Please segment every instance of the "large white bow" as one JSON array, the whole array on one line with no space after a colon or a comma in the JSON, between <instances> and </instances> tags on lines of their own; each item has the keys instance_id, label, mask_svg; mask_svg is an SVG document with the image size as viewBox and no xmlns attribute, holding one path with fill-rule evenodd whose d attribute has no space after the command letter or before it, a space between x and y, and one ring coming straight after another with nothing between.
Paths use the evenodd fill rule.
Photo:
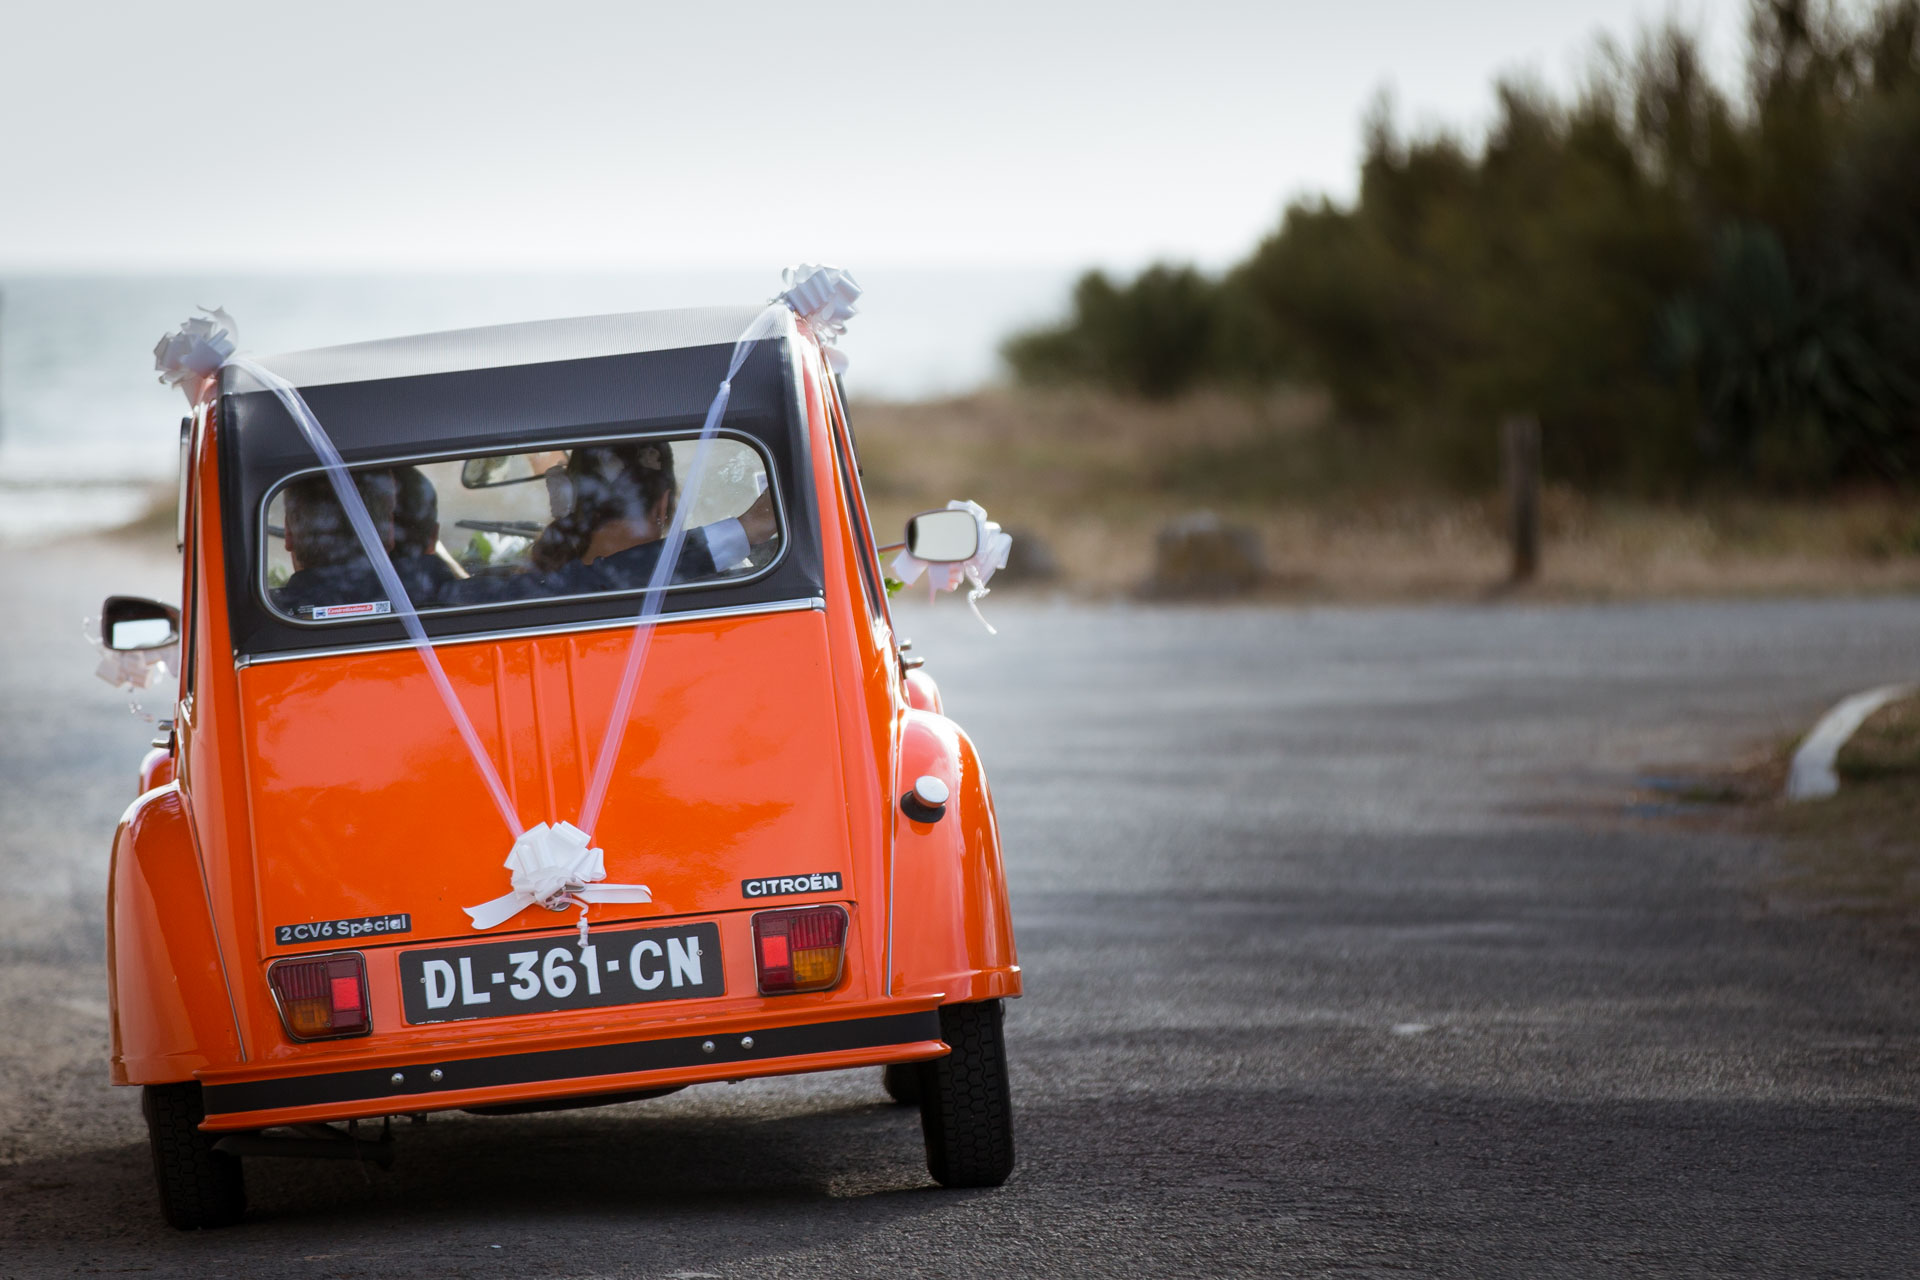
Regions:
<instances>
[{"instance_id":1,"label":"large white bow","mask_svg":"<svg viewBox=\"0 0 1920 1280\"><path fill-rule=\"evenodd\" d=\"M903 549L891 562L890 573L902 583L912 584L924 573L928 576L930 595L937 590L954 590L964 581L974 584L968 594L969 606L991 635L998 633L979 611L978 601L990 593L987 583L996 571L1007 565L1013 538L996 522L990 520L985 509L973 501L955 500L949 502L948 509L966 510L974 516L978 532L977 548L974 556L964 562L934 563L922 561Z\"/></svg>"},{"instance_id":2,"label":"large white bow","mask_svg":"<svg viewBox=\"0 0 1920 1280\"><path fill-rule=\"evenodd\" d=\"M535 904L556 912L577 904L581 909L580 926L584 945L589 903L650 903L650 890L644 885L604 884L605 872L602 850L590 847L590 836L568 822L538 824L519 835L504 864L511 871L512 892L477 906L464 908L477 931L493 928Z\"/></svg>"},{"instance_id":3,"label":"large white bow","mask_svg":"<svg viewBox=\"0 0 1920 1280\"><path fill-rule=\"evenodd\" d=\"M237 324L222 308L203 309L204 316L190 318L161 338L154 351L155 365L162 383L181 387L191 403L196 400L202 382L220 369L237 348Z\"/></svg>"},{"instance_id":4,"label":"large white bow","mask_svg":"<svg viewBox=\"0 0 1920 1280\"><path fill-rule=\"evenodd\" d=\"M786 269L782 272L783 292L779 295L823 344L832 344L846 331L846 322L857 313L856 303L863 291L851 273L841 268L803 263Z\"/></svg>"}]
</instances>

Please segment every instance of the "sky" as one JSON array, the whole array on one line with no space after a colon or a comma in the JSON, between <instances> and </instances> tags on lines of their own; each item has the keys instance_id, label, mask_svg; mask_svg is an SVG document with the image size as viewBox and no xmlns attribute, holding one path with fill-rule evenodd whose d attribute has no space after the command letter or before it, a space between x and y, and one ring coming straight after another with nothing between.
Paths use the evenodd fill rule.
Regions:
<instances>
[{"instance_id":1,"label":"sky","mask_svg":"<svg viewBox=\"0 0 1920 1280\"><path fill-rule=\"evenodd\" d=\"M457 3L131 4L9 5L0 24L0 272L452 270L709 267L805 260L896 266L1133 266L1160 256L1219 266L1243 254L1302 194L1352 195L1364 110L1386 88L1402 124L1484 125L1496 74L1524 74L1564 89L1582 77L1596 36L1670 16L1703 31L1720 77L1736 81L1743 0L1357 0L1301 2L830 4Z\"/></svg>"}]
</instances>

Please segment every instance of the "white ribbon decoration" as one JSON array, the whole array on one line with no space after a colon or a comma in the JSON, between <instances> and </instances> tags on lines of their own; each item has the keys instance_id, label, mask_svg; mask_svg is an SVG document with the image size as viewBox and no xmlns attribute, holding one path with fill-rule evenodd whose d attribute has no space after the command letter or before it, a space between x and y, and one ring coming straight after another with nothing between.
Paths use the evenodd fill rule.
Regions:
<instances>
[{"instance_id":1,"label":"white ribbon decoration","mask_svg":"<svg viewBox=\"0 0 1920 1280\"><path fill-rule=\"evenodd\" d=\"M201 308L203 316L190 318L161 338L154 351L155 365L163 384L181 387L191 405L197 402L202 383L217 372L237 350L237 324L222 308Z\"/></svg>"},{"instance_id":2,"label":"white ribbon decoration","mask_svg":"<svg viewBox=\"0 0 1920 1280\"><path fill-rule=\"evenodd\" d=\"M587 944L587 907L592 903L644 903L652 901L647 886L603 883L606 873L601 849L590 847L590 836L571 824L562 822L551 825L540 823L520 834L504 863L511 874L512 891L500 897L466 910L476 931L490 929L537 905L559 913L574 904L581 908L579 923L581 946Z\"/></svg>"},{"instance_id":3,"label":"white ribbon decoration","mask_svg":"<svg viewBox=\"0 0 1920 1280\"><path fill-rule=\"evenodd\" d=\"M125 651L105 650L95 672L97 677L118 689L138 690L148 688L157 680L164 680L173 672L167 656L175 650L170 645L166 651Z\"/></svg>"},{"instance_id":4,"label":"white ribbon decoration","mask_svg":"<svg viewBox=\"0 0 1920 1280\"><path fill-rule=\"evenodd\" d=\"M537 904L558 912L578 904L581 946L586 947L590 904L651 902L647 885L606 884L603 855L587 833L598 820L650 644L651 633L684 543L687 517L704 479L713 439L730 398L731 382L755 345L797 318L820 343L836 370L845 368L845 357L830 348L854 313L860 288L847 271L804 264L782 272L785 289L735 343L727 372L709 406L684 488L644 595L626 667L581 812L582 828L563 822L522 828L509 794L450 683L341 456L296 387L249 357L237 354L237 326L223 310L202 308L206 318L191 318L157 343L154 362L164 384L180 386L190 404L197 403L209 378L229 364L251 375L278 398L322 463L335 494L397 617L417 650L510 831L518 833L506 862L513 888L508 894L465 910L477 931L495 927Z\"/></svg>"},{"instance_id":5,"label":"white ribbon decoration","mask_svg":"<svg viewBox=\"0 0 1920 1280\"><path fill-rule=\"evenodd\" d=\"M858 313L856 303L863 291L849 271L841 268L803 264L783 270L782 282L786 287L778 299L789 306L822 344L831 344L845 333L847 321Z\"/></svg>"},{"instance_id":6,"label":"white ribbon decoration","mask_svg":"<svg viewBox=\"0 0 1920 1280\"><path fill-rule=\"evenodd\" d=\"M857 312L856 303L863 291L850 272L838 267L803 263L783 270L782 281L786 287L776 300L785 303L820 344L831 371L842 375L848 366L847 357L835 345L846 329L846 324Z\"/></svg>"},{"instance_id":7,"label":"white ribbon decoration","mask_svg":"<svg viewBox=\"0 0 1920 1280\"><path fill-rule=\"evenodd\" d=\"M674 512L646 588L628 658L593 775L582 804L581 823L589 831L596 824L611 781L612 772L650 645L654 623L664 603L665 589L678 562L686 531L686 519L705 477L712 441L730 400L731 382L758 341L789 324L793 313L778 300L762 311L735 344L726 374L711 401L695 449L682 499L676 502Z\"/></svg>"},{"instance_id":8,"label":"white ribbon decoration","mask_svg":"<svg viewBox=\"0 0 1920 1280\"><path fill-rule=\"evenodd\" d=\"M177 676L179 668L179 646L177 642L153 649L115 650L108 648L103 638L94 635L91 618L82 626L82 633L102 656L95 670L95 676L116 689L128 691L130 714L151 723L155 718L146 712L138 696L140 691Z\"/></svg>"},{"instance_id":9,"label":"white ribbon decoration","mask_svg":"<svg viewBox=\"0 0 1920 1280\"><path fill-rule=\"evenodd\" d=\"M992 635L998 632L984 617L978 607L978 601L991 593L987 583L998 569L1005 568L1013 541L999 524L989 519L986 510L974 501L954 500L948 503L948 510L966 510L974 516L977 528L977 547L974 556L963 562L935 563L920 560L904 549L891 561L890 574L904 584L912 584L924 573L928 579L930 600L936 591L953 591L964 581L973 583L967 598L972 613Z\"/></svg>"},{"instance_id":10,"label":"white ribbon decoration","mask_svg":"<svg viewBox=\"0 0 1920 1280\"><path fill-rule=\"evenodd\" d=\"M341 456L302 396L292 384L246 355L229 355L227 363L251 375L279 399L324 466L327 478L397 618L425 663L429 675L481 773L493 801L511 832L522 830L515 806L476 731L451 685L413 605L392 564L390 553L381 538Z\"/></svg>"}]
</instances>

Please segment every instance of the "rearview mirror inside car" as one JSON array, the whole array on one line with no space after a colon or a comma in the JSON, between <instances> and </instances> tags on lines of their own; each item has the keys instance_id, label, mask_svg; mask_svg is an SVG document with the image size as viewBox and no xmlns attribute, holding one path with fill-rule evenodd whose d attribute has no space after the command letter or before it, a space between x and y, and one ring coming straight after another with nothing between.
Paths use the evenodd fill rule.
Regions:
<instances>
[{"instance_id":1,"label":"rearview mirror inside car","mask_svg":"<svg viewBox=\"0 0 1920 1280\"><path fill-rule=\"evenodd\" d=\"M103 605L101 616L101 637L107 648L117 651L151 650L173 645L179 638L180 613L176 608L150 599L124 596L109 596Z\"/></svg>"},{"instance_id":2,"label":"rearview mirror inside car","mask_svg":"<svg viewBox=\"0 0 1920 1280\"><path fill-rule=\"evenodd\" d=\"M555 467L566 468L568 457L568 450L544 450L530 453L508 453L468 458L461 468L460 481L464 489L480 489L524 483L539 479Z\"/></svg>"},{"instance_id":3,"label":"rearview mirror inside car","mask_svg":"<svg viewBox=\"0 0 1920 1280\"><path fill-rule=\"evenodd\" d=\"M907 551L916 559L930 563L957 563L971 559L979 550L979 528L972 512L958 509L945 509L920 513L909 520L906 532Z\"/></svg>"},{"instance_id":4,"label":"rearview mirror inside car","mask_svg":"<svg viewBox=\"0 0 1920 1280\"><path fill-rule=\"evenodd\" d=\"M531 481L537 476L525 454L503 454L467 459L462 468L460 477L462 486L468 489L485 488Z\"/></svg>"}]
</instances>

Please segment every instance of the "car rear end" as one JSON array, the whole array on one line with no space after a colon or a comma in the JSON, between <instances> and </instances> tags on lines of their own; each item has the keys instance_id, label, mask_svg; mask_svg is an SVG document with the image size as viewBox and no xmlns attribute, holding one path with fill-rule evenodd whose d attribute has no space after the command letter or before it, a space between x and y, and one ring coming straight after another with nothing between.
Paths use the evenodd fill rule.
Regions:
<instances>
[{"instance_id":1,"label":"car rear end","mask_svg":"<svg viewBox=\"0 0 1920 1280\"><path fill-rule=\"evenodd\" d=\"M199 689L181 728L181 794L195 826L236 1052L209 1057L190 1081L150 1085L147 1108L164 1199L176 1225L213 1225L237 1215L239 1155L339 1153L340 1132L312 1126L451 1110L497 1112L612 1102L705 1082L882 1064L917 1072L936 1177L965 1185L1003 1180L1012 1148L967 1151L966 1095L981 1072L950 1062L954 1037L997 1056L999 1003L942 1008L943 993L893 994L890 821L852 820L841 684L850 677L827 608L833 491L795 339L764 343L735 376L727 419L732 497L700 518L722 523L753 496L774 511L778 537L668 593L658 621L638 630L635 589L517 591L540 523L500 503L538 504L533 461L630 440L683 451L726 362L726 343L676 345L513 368L426 368L409 377L363 377L350 353L282 361L358 477L409 468L438 486L441 558L457 583L418 602L441 667L524 827L577 818L602 751L611 751L611 787L591 834L611 882L646 885L647 902L604 902L555 914L532 905L492 929L478 929L466 910L506 892L512 840L425 667L383 600L297 593L293 489L314 467L272 397L230 384L216 414L219 519L202 525L223 556L207 586L224 599L198 643L233 655L233 669ZM637 639L649 644L636 712L623 733L610 733L609 710ZM386 375L407 361L377 350L362 363Z\"/></svg>"},{"instance_id":2,"label":"car rear end","mask_svg":"<svg viewBox=\"0 0 1920 1280\"><path fill-rule=\"evenodd\" d=\"M430 947L371 946L271 961L266 973L288 1041L299 1048L264 1062L202 1073L206 1129L223 1131L452 1109L499 1108L569 1099L584 1103L695 1083L918 1060L944 1054L934 1000L900 1001L874 995L861 970L857 902L732 912L594 929L584 948L571 928Z\"/></svg>"},{"instance_id":3,"label":"car rear end","mask_svg":"<svg viewBox=\"0 0 1920 1280\"><path fill-rule=\"evenodd\" d=\"M765 343L736 375L723 433L702 447L687 426L723 373L726 348L713 343L424 379L420 388L306 371L304 392L360 482L405 468L435 496L440 553L460 579L415 601L444 671L524 825L577 818L602 750L612 750L612 782L592 833L612 881L646 884L651 901L593 905L584 942L567 915L529 907L493 930L477 931L465 910L508 888L502 861L512 841L428 674L380 600L358 601L337 575L304 592L292 501L312 469L276 401L235 384L223 405L232 552L226 581L241 665L235 675L251 839L230 845L252 883L256 990L275 1020L253 1019L250 1059L204 1073L207 1127L218 1129L607 1095L702 1081L926 1057L942 1052L932 1005L885 995L885 851L851 835L821 560L817 479L792 340ZM686 476L696 447L714 451L701 492L683 494L689 525L733 516L759 494L778 531L745 558L674 586L646 635L634 627L639 582L583 591L571 577L535 591L532 541L549 517L538 467L590 449L657 447ZM609 746L607 717L635 643L649 644L634 718ZM393 439L428 403L462 442ZM602 406L626 398L630 415L609 424ZM295 374L326 359L290 358Z\"/></svg>"}]
</instances>

